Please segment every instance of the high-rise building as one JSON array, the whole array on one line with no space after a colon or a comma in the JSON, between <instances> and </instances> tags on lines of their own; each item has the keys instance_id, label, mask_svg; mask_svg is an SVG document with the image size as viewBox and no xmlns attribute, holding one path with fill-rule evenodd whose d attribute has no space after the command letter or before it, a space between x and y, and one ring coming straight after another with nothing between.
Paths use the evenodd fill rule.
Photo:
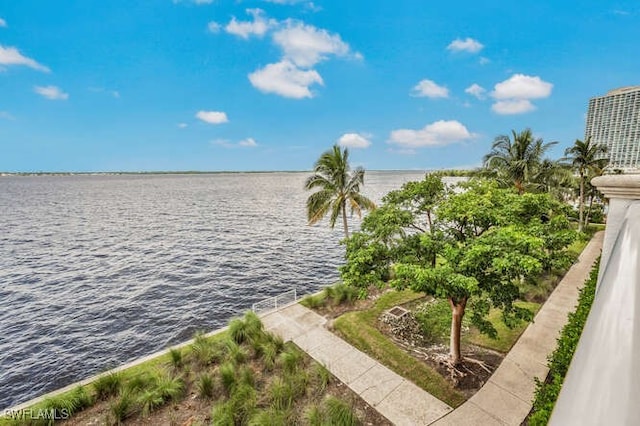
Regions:
<instances>
[{"instance_id":1,"label":"high-rise building","mask_svg":"<svg viewBox=\"0 0 640 426\"><path fill-rule=\"evenodd\" d=\"M625 172L640 171L640 86L631 86L612 90L603 96L591 98L589 102L585 135L586 139L590 137L593 142L607 146L608 150L607 154L610 159L609 168L621 170Z\"/></svg>"}]
</instances>

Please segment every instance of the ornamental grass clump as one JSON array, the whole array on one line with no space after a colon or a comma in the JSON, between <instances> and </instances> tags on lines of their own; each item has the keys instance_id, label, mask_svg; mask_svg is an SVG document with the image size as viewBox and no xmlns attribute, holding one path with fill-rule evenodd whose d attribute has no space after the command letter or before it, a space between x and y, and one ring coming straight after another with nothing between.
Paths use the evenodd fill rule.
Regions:
<instances>
[{"instance_id":1,"label":"ornamental grass clump","mask_svg":"<svg viewBox=\"0 0 640 426\"><path fill-rule=\"evenodd\" d=\"M120 390L123 383L123 375L120 373L111 373L106 375L102 376L93 382L93 386L95 394L95 397L99 400L103 400L118 394Z\"/></svg>"}]
</instances>

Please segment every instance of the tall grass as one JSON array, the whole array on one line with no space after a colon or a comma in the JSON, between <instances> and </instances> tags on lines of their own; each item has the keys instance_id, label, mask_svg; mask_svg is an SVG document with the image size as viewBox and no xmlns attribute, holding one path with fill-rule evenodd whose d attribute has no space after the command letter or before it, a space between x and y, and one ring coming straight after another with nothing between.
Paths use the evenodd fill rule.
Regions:
<instances>
[{"instance_id":1,"label":"tall grass","mask_svg":"<svg viewBox=\"0 0 640 426\"><path fill-rule=\"evenodd\" d=\"M120 394L118 398L110 404L109 409L110 414L113 416L114 423L119 425L127 418L135 414L136 410L136 401L134 395L131 391L126 390Z\"/></svg>"},{"instance_id":2,"label":"tall grass","mask_svg":"<svg viewBox=\"0 0 640 426\"><path fill-rule=\"evenodd\" d=\"M236 368L234 364L230 362L226 362L220 366L219 370L220 378L222 385L227 394L230 394L237 382L236 375Z\"/></svg>"},{"instance_id":3,"label":"tall grass","mask_svg":"<svg viewBox=\"0 0 640 426\"><path fill-rule=\"evenodd\" d=\"M171 348L169 351L170 358L171 362L171 365L177 370L181 369L183 366L183 355L181 350L177 348Z\"/></svg>"},{"instance_id":4,"label":"tall grass","mask_svg":"<svg viewBox=\"0 0 640 426\"><path fill-rule=\"evenodd\" d=\"M197 383L198 396L203 399L208 399L213 397L214 393L214 389L215 389L213 376L209 374L205 373L198 378Z\"/></svg>"},{"instance_id":5,"label":"tall grass","mask_svg":"<svg viewBox=\"0 0 640 426\"><path fill-rule=\"evenodd\" d=\"M290 373L296 371L296 370L303 359L303 355L302 352L293 346L288 346L280 355L278 359L279 364L281 365L285 372Z\"/></svg>"},{"instance_id":6,"label":"tall grass","mask_svg":"<svg viewBox=\"0 0 640 426\"><path fill-rule=\"evenodd\" d=\"M102 376L92 383L96 398L102 400L114 396L118 394L121 388L123 381L123 377L122 373L117 372Z\"/></svg>"},{"instance_id":7,"label":"tall grass","mask_svg":"<svg viewBox=\"0 0 640 426\"><path fill-rule=\"evenodd\" d=\"M336 398L331 396L324 402L325 409L326 423L331 425L352 426L358 426L360 423L351 406L348 405L344 402Z\"/></svg>"},{"instance_id":8,"label":"tall grass","mask_svg":"<svg viewBox=\"0 0 640 426\"><path fill-rule=\"evenodd\" d=\"M272 408L276 410L287 410L291 408L294 400L294 391L289 383L278 377L277 377L272 380L268 390L268 394Z\"/></svg>"}]
</instances>

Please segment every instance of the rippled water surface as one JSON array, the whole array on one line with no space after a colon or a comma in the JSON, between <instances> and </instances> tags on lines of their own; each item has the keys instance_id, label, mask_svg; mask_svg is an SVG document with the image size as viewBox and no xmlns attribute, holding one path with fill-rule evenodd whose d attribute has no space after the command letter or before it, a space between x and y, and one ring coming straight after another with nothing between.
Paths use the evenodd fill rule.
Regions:
<instances>
[{"instance_id":1,"label":"rippled water surface","mask_svg":"<svg viewBox=\"0 0 640 426\"><path fill-rule=\"evenodd\" d=\"M0 177L0 408L8 407L98 372L190 338L196 329L210 330L223 326L227 320L263 298L295 288L301 293L308 293L334 281L344 248L338 245L342 227L330 230L326 223L312 227L306 226L304 181L307 173L240 173L201 175L161 175ZM387 192L400 186L403 182L422 178L422 172L367 172L364 193L377 201Z\"/></svg>"}]
</instances>

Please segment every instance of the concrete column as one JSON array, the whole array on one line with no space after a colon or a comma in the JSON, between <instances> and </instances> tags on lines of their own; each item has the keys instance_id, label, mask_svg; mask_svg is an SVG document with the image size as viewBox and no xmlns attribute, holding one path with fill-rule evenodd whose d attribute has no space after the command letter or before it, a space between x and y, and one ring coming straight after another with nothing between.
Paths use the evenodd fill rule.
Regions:
<instances>
[{"instance_id":1,"label":"concrete column","mask_svg":"<svg viewBox=\"0 0 640 426\"><path fill-rule=\"evenodd\" d=\"M609 199L609 205L601 261L601 265L607 265L609 260L612 248L618 236L622 224L629 206L636 200L640 200L640 174L625 174L621 175L607 175L594 178L591 182L605 197ZM598 287L599 287L604 268L601 268L599 272Z\"/></svg>"}]
</instances>

